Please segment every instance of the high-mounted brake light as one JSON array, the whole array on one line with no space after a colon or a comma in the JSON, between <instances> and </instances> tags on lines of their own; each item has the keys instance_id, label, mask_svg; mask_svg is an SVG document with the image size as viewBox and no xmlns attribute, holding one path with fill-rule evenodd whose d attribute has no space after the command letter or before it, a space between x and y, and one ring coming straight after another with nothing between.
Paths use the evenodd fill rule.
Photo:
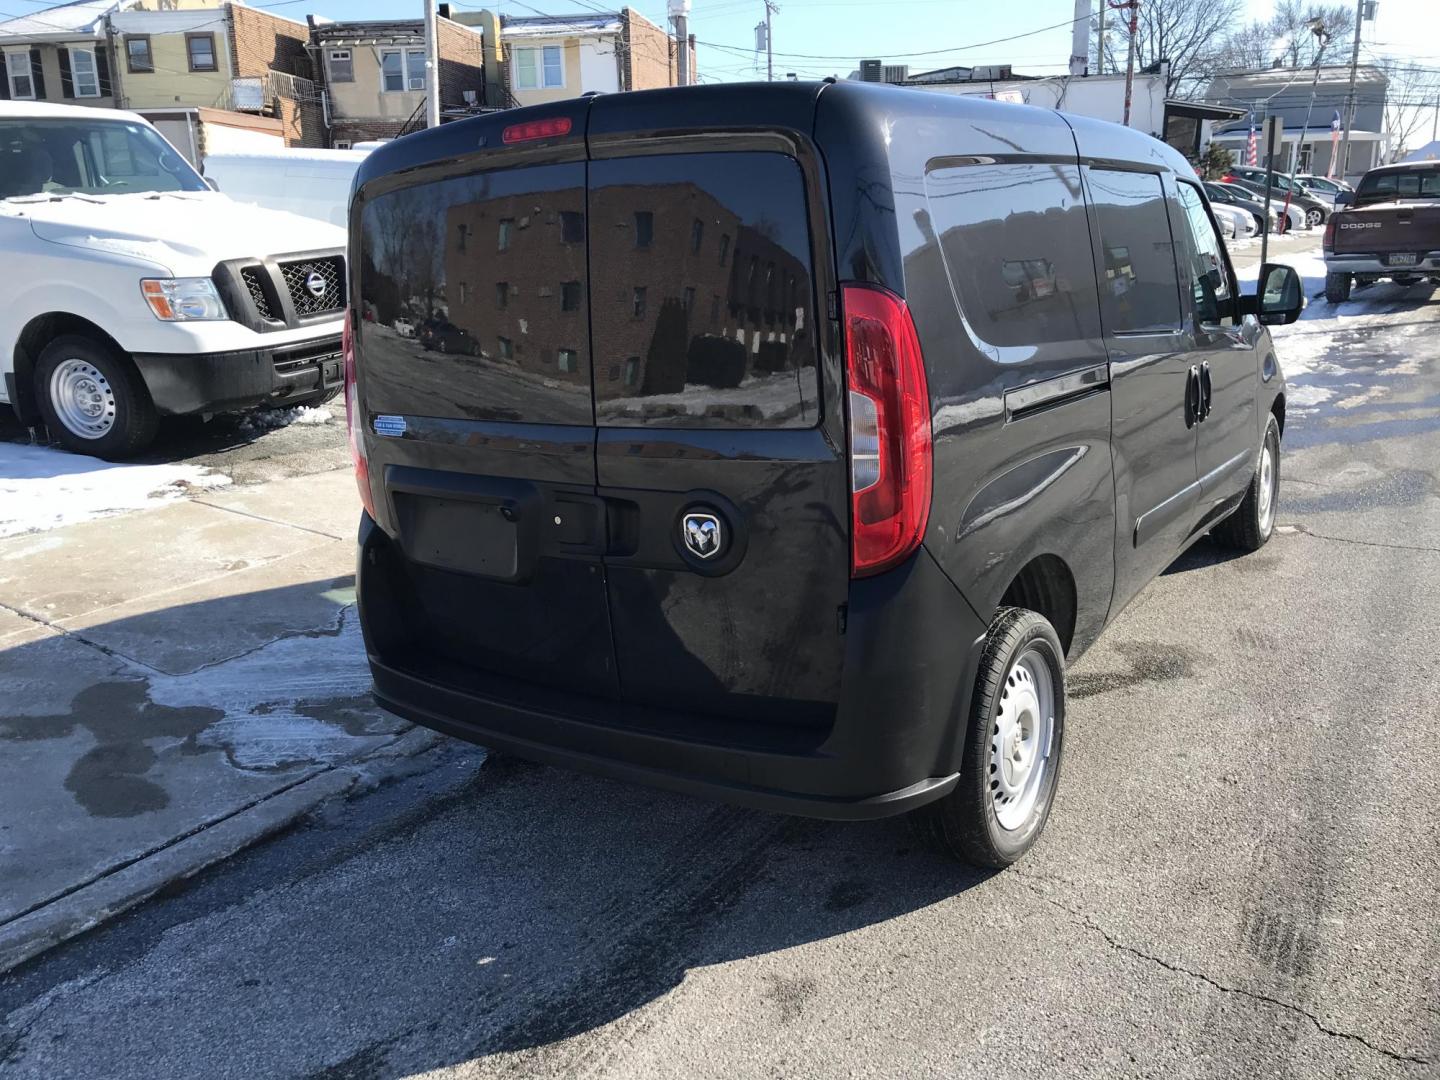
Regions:
<instances>
[{"instance_id":1,"label":"high-mounted brake light","mask_svg":"<svg viewBox=\"0 0 1440 1080\"><path fill-rule=\"evenodd\" d=\"M572 129L572 122L570 118L561 116L510 125L502 131L502 142L507 145L521 142L568 135Z\"/></svg>"},{"instance_id":2,"label":"high-mounted brake light","mask_svg":"<svg viewBox=\"0 0 1440 1080\"><path fill-rule=\"evenodd\" d=\"M841 294L848 384L849 446L851 477L852 577L873 575L900 563L918 547L926 530L931 499L933 465L929 397L922 355L911 315L902 298L875 286L853 284L842 286Z\"/></svg>"},{"instance_id":3,"label":"high-mounted brake light","mask_svg":"<svg viewBox=\"0 0 1440 1080\"><path fill-rule=\"evenodd\" d=\"M354 345L354 309L346 309L342 334L343 382L348 436L357 485L364 510L374 519L375 511L368 467L368 458L363 439L363 414L358 397Z\"/></svg>"}]
</instances>

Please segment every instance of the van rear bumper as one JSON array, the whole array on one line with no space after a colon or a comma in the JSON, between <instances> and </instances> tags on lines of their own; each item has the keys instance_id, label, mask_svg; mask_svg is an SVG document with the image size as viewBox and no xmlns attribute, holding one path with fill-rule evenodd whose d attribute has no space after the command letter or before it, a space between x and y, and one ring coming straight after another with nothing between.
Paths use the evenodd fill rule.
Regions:
<instances>
[{"instance_id":1,"label":"van rear bumper","mask_svg":"<svg viewBox=\"0 0 1440 1080\"><path fill-rule=\"evenodd\" d=\"M509 681L493 694L484 674L473 680L402 638L408 619L395 608L388 561L399 554L369 516L362 516L356 589L377 704L407 720L464 739L545 763L758 809L832 820L864 820L902 814L948 794L958 784L960 755L986 628L925 549L888 573L852 583L846 623L844 671L833 721L819 730L656 710Z\"/></svg>"},{"instance_id":2,"label":"van rear bumper","mask_svg":"<svg viewBox=\"0 0 1440 1080\"><path fill-rule=\"evenodd\" d=\"M734 774L747 755L728 748L673 741L662 747L653 736L606 728L472 696L424 682L371 659L377 704L410 722L462 739L550 765L765 811L832 820L867 820L902 814L948 794L958 782L958 774L924 778L902 788L867 796L833 796L743 784ZM670 763L668 767L640 764L635 759L654 759L657 749Z\"/></svg>"}]
</instances>

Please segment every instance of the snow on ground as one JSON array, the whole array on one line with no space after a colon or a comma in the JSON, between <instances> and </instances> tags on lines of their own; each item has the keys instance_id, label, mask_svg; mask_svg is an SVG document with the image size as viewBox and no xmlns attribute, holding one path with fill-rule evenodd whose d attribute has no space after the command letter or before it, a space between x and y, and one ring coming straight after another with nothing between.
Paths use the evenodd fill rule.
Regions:
<instances>
[{"instance_id":1,"label":"snow on ground","mask_svg":"<svg viewBox=\"0 0 1440 1080\"><path fill-rule=\"evenodd\" d=\"M288 408L260 409L245 413L238 425L239 431L265 431L287 426L291 424L308 425L330 424L335 417L326 405L319 406L300 406Z\"/></svg>"},{"instance_id":2,"label":"snow on ground","mask_svg":"<svg viewBox=\"0 0 1440 1080\"><path fill-rule=\"evenodd\" d=\"M230 483L229 478L194 465L133 465L108 463L90 457L46 447L0 442L0 537L47 530L121 512L158 506L182 496L190 489L219 487Z\"/></svg>"}]
</instances>

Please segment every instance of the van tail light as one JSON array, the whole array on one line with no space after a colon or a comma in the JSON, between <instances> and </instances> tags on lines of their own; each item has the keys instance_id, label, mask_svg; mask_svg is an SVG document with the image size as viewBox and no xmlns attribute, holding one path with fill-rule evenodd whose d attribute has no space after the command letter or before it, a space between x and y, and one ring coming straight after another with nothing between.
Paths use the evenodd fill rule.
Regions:
<instances>
[{"instance_id":1,"label":"van tail light","mask_svg":"<svg viewBox=\"0 0 1440 1080\"><path fill-rule=\"evenodd\" d=\"M1337 227L1337 223L1333 215L1327 220L1322 239L1322 250L1329 251L1333 250L1336 231Z\"/></svg>"},{"instance_id":2,"label":"van tail light","mask_svg":"<svg viewBox=\"0 0 1440 1080\"><path fill-rule=\"evenodd\" d=\"M933 466L929 396L922 355L912 318L903 299L875 285L842 285L841 298L847 364L852 527L852 577L866 577L883 571L906 559L919 545L926 530L931 499Z\"/></svg>"},{"instance_id":3,"label":"van tail light","mask_svg":"<svg viewBox=\"0 0 1440 1080\"><path fill-rule=\"evenodd\" d=\"M365 511L373 520L375 513L368 464L363 435L363 415L358 396L354 343L354 309L347 309L342 334L343 380L348 438L360 497Z\"/></svg>"}]
</instances>

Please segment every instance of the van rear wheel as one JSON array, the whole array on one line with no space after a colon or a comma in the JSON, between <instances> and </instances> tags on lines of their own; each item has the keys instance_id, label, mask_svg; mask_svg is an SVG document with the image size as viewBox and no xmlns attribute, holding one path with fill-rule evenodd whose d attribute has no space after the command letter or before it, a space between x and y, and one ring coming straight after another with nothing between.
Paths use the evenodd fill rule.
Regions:
<instances>
[{"instance_id":1,"label":"van rear wheel","mask_svg":"<svg viewBox=\"0 0 1440 1080\"><path fill-rule=\"evenodd\" d=\"M51 437L69 450L109 460L123 459L136 453L152 442L158 426L158 416L142 379L127 357L117 354L103 342L84 335L62 335L47 345L38 358L34 384L36 399Z\"/></svg>"},{"instance_id":2,"label":"van rear wheel","mask_svg":"<svg viewBox=\"0 0 1440 1080\"><path fill-rule=\"evenodd\" d=\"M958 785L949 795L917 812L915 825L956 858L979 865L1004 868L1019 859L1037 840L1049 816L1059 776L1065 712L1065 678L1063 648L1051 624L1039 613L1019 608L1001 608L991 624L972 699Z\"/></svg>"}]
</instances>

